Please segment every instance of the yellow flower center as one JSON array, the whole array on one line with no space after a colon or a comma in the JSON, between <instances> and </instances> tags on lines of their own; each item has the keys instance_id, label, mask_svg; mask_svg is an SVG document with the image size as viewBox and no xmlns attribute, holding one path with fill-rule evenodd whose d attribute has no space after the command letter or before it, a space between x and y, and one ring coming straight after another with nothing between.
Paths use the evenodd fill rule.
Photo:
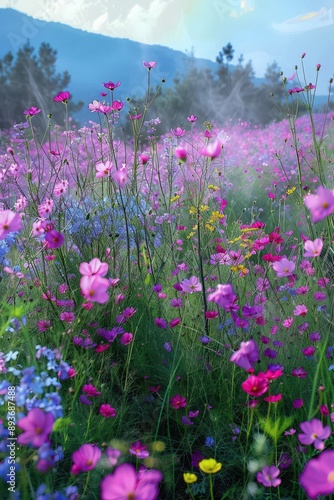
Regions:
<instances>
[{"instance_id":1,"label":"yellow flower center","mask_svg":"<svg viewBox=\"0 0 334 500\"><path fill-rule=\"evenodd\" d=\"M330 482L334 482L334 470L333 470L329 472L327 476L327 481Z\"/></svg>"}]
</instances>

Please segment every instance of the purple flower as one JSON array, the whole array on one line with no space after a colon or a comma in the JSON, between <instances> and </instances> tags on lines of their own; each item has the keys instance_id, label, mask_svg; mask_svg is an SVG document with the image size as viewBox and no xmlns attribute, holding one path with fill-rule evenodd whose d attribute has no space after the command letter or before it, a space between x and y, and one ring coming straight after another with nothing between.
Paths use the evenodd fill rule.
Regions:
<instances>
[{"instance_id":1,"label":"purple flower","mask_svg":"<svg viewBox=\"0 0 334 500\"><path fill-rule=\"evenodd\" d=\"M299 479L301 485L305 490L308 496L312 500L317 500L319 495L328 495L334 492L334 450L326 450L316 457L308 461Z\"/></svg>"},{"instance_id":2,"label":"purple flower","mask_svg":"<svg viewBox=\"0 0 334 500\"><path fill-rule=\"evenodd\" d=\"M149 452L146 447L147 446L143 444L139 441L136 442L131 444L129 449L129 453L136 456L138 458L146 458L149 456Z\"/></svg>"},{"instance_id":3,"label":"purple flower","mask_svg":"<svg viewBox=\"0 0 334 500\"><path fill-rule=\"evenodd\" d=\"M233 362L238 366L246 370L253 368L255 362L256 362L260 359L259 350L257 345L255 341L252 339L245 342L241 342L239 350L233 353L230 359Z\"/></svg>"},{"instance_id":4,"label":"purple flower","mask_svg":"<svg viewBox=\"0 0 334 500\"><path fill-rule=\"evenodd\" d=\"M323 450L325 445L324 446L324 441L329 437L331 433L331 429L328 425L324 427L321 421L315 418L310 421L307 421L300 424L300 427L304 434L299 434L298 438L301 443L305 445L313 444L317 450Z\"/></svg>"},{"instance_id":5,"label":"purple flower","mask_svg":"<svg viewBox=\"0 0 334 500\"><path fill-rule=\"evenodd\" d=\"M185 279L181 282L182 290L189 293L199 292L202 291L202 286L198 277L192 276L189 280Z\"/></svg>"},{"instance_id":6,"label":"purple flower","mask_svg":"<svg viewBox=\"0 0 334 500\"><path fill-rule=\"evenodd\" d=\"M162 318L155 318L154 320L157 327L162 329L166 329L168 325L166 320L165 320Z\"/></svg>"},{"instance_id":7,"label":"purple flower","mask_svg":"<svg viewBox=\"0 0 334 500\"><path fill-rule=\"evenodd\" d=\"M280 485L281 481L282 480L278 478L280 471L276 466L272 465L273 466L267 466L263 467L262 471L257 473L256 479L266 487L276 487Z\"/></svg>"}]
</instances>

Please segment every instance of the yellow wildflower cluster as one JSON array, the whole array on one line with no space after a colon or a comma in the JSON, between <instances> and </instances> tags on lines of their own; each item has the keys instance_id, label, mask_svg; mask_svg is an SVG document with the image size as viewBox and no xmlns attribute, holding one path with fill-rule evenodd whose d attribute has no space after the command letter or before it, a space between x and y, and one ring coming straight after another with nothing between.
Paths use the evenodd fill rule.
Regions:
<instances>
[{"instance_id":1,"label":"yellow wildflower cluster","mask_svg":"<svg viewBox=\"0 0 334 500\"><path fill-rule=\"evenodd\" d=\"M188 239L192 238L195 234L195 232L191 232L187 235L187 239Z\"/></svg>"},{"instance_id":2,"label":"yellow wildflower cluster","mask_svg":"<svg viewBox=\"0 0 334 500\"><path fill-rule=\"evenodd\" d=\"M213 230L214 232L214 226L212 224L206 223L205 226L208 230L212 232Z\"/></svg>"},{"instance_id":3,"label":"yellow wildflower cluster","mask_svg":"<svg viewBox=\"0 0 334 500\"><path fill-rule=\"evenodd\" d=\"M208 210L209 210L209 206L207 205L201 205L200 208L200 212L204 212Z\"/></svg>"},{"instance_id":4,"label":"yellow wildflower cluster","mask_svg":"<svg viewBox=\"0 0 334 500\"><path fill-rule=\"evenodd\" d=\"M193 206L189 209L189 213L192 214L197 214L197 208Z\"/></svg>"},{"instance_id":5,"label":"yellow wildflower cluster","mask_svg":"<svg viewBox=\"0 0 334 500\"><path fill-rule=\"evenodd\" d=\"M240 264L239 265L233 266L231 266L230 270L236 273L240 273L242 275L246 275L248 274L248 270L244 265Z\"/></svg>"},{"instance_id":6,"label":"yellow wildflower cluster","mask_svg":"<svg viewBox=\"0 0 334 500\"><path fill-rule=\"evenodd\" d=\"M218 191L219 189L219 187L215 185L211 184L209 184L208 187L208 189L211 189L213 191Z\"/></svg>"},{"instance_id":7,"label":"yellow wildflower cluster","mask_svg":"<svg viewBox=\"0 0 334 500\"><path fill-rule=\"evenodd\" d=\"M288 195L289 195L293 194L296 189L296 187L293 187L289 189L286 191L287 196Z\"/></svg>"},{"instance_id":8,"label":"yellow wildflower cluster","mask_svg":"<svg viewBox=\"0 0 334 500\"><path fill-rule=\"evenodd\" d=\"M180 195L177 195L173 196L170 200L171 204L172 203L180 199L181 196Z\"/></svg>"}]
</instances>

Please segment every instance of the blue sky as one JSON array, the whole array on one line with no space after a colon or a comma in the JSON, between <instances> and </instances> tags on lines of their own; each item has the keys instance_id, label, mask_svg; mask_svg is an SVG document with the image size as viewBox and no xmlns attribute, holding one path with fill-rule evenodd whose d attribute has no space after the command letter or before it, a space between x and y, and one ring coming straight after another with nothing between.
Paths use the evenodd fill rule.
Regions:
<instances>
[{"instance_id":1,"label":"blue sky","mask_svg":"<svg viewBox=\"0 0 334 500\"><path fill-rule=\"evenodd\" d=\"M319 87L319 93L326 93L329 79L334 73L333 51L334 47L334 0L157 0L0 0L0 7L11 7L40 19L63 22L74 27L106 35L127 38L145 43L163 45L186 52L193 50L196 56L214 60L223 46L231 42L235 50L235 59L242 53L246 62L251 59L257 76L263 76L268 64L276 60L286 76L290 76L294 71L295 64L300 65L300 56L305 51L307 55L304 60L307 73L307 80L315 82L315 64L322 63Z\"/></svg>"}]
</instances>

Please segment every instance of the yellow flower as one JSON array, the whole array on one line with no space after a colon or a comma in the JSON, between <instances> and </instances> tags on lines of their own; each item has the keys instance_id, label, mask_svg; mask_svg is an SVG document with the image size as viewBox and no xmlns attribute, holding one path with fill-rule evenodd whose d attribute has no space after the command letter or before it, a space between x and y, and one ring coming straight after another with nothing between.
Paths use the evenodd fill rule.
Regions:
<instances>
[{"instance_id":1,"label":"yellow flower","mask_svg":"<svg viewBox=\"0 0 334 500\"><path fill-rule=\"evenodd\" d=\"M208 187L208 189L210 189L214 191L220 190L219 189L219 187L212 184L209 184Z\"/></svg>"},{"instance_id":2,"label":"yellow flower","mask_svg":"<svg viewBox=\"0 0 334 500\"><path fill-rule=\"evenodd\" d=\"M189 209L189 213L192 214L196 214L197 212L197 208L193 206Z\"/></svg>"},{"instance_id":3,"label":"yellow flower","mask_svg":"<svg viewBox=\"0 0 334 500\"><path fill-rule=\"evenodd\" d=\"M187 235L187 239L193 238L191 237L194 236L195 232L191 232Z\"/></svg>"},{"instance_id":4,"label":"yellow flower","mask_svg":"<svg viewBox=\"0 0 334 500\"><path fill-rule=\"evenodd\" d=\"M164 442L160 441L154 441L152 444L152 450L158 452L163 452L165 450L166 446Z\"/></svg>"},{"instance_id":5,"label":"yellow flower","mask_svg":"<svg viewBox=\"0 0 334 500\"><path fill-rule=\"evenodd\" d=\"M170 199L171 204L172 203L178 200L179 198L180 200L180 195L176 195Z\"/></svg>"},{"instance_id":6,"label":"yellow flower","mask_svg":"<svg viewBox=\"0 0 334 500\"><path fill-rule=\"evenodd\" d=\"M208 459L204 459L199 462L199 466L201 470L205 473L209 474L213 474L218 472L220 471L222 467L222 463L218 462L215 459L212 458Z\"/></svg>"},{"instance_id":7,"label":"yellow flower","mask_svg":"<svg viewBox=\"0 0 334 500\"><path fill-rule=\"evenodd\" d=\"M203 212L208 210L209 208L209 206L207 205L201 205L200 207L200 211Z\"/></svg>"},{"instance_id":8,"label":"yellow flower","mask_svg":"<svg viewBox=\"0 0 334 500\"><path fill-rule=\"evenodd\" d=\"M214 226L208 223L206 223L205 226L208 230L212 232L213 230L214 232Z\"/></svg>"},{"instance_id":9,"label":"yellow flower","mask_svg":"<svg viewBox=\"0 0 334 500\"><path fill-rule=\"evenodd\" d=\"M296 189L296 187L292 187L292 188L287 190L286 193L288 195L294 194L293 193Z\"/></svg>"},{"instance_id":10,"label":"yellow flower","mask_svg":"<svg viewBox=\"0 0 334 500\"><path fill-rule=\"evenodd\" d=\"M186 484L191 484L197 481L198 478L197 477L195 474L189 472L187 473L183 473L183 478Z\"/></svg>"}]
</instances>

